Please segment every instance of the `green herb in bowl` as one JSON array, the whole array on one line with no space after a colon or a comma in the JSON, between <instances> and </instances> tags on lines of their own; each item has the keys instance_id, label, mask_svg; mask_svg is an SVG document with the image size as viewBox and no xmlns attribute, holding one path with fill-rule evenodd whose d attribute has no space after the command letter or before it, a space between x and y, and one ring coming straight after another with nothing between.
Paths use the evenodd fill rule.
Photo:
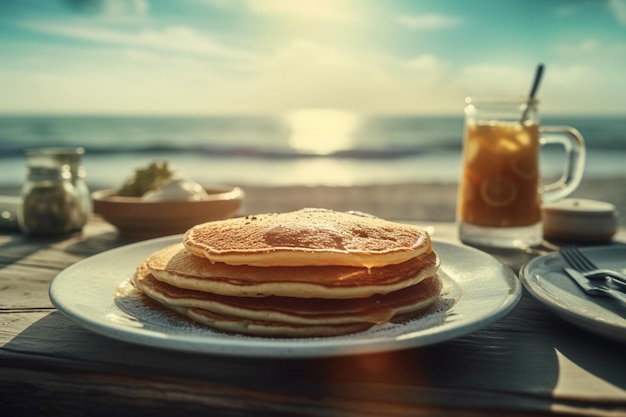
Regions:
<instances>
[{"instance_id":1,"label":"green herb in bowl","mask_svg":"<svg viewBox=\"0 0 626 417\"><path fill-rule=\"evenodd\" d=\"M126 181L124 185L118 190L117 195L119 196L134 197L142 197L146 192L155 190L161 187L162 184L171 180L174 174L169 168L167 162L161 161L157 161L152 163L146 168L137 169L134 176Z\"/></svg>"}]
</instances>

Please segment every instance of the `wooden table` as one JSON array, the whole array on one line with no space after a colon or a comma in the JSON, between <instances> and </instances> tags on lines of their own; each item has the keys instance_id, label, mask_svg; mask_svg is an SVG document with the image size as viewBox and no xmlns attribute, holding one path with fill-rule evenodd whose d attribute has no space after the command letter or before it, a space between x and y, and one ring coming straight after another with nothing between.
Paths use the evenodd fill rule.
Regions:
<instances>
[{"instance_id":1,"label":"wooden table","mask_svg":"<svg viewBox=\"0 0 626 417\"><path fill-rule=\"evenodd\" d=\"M144 347L96 335L75 324L53 308L48 297L48 287L55 275L72 264L96 253L132 242L119 236L111 226L96 218L85 229L82 235L50 240L27 239L18 232L0 232L0 416L127 416L148 415L213 416L286 415L309 416L417 416L626 415L626 346L594 335L562 321L525 293L516 308L501 321L467 336L435 345L390 353L318 359L259 359L191 354ZM434 239L456 241L452 223L421 223L434 227Z\"/></svg>"}]
</instances>

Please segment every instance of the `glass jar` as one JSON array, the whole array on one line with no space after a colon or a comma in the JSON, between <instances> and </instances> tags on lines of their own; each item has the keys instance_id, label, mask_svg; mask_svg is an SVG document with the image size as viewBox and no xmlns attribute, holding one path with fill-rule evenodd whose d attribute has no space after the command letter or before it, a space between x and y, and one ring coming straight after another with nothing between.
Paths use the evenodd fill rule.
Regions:
<instances>
[{"instance_id":1,"label":"glass jar","mask_svg":"<svg viewBox=\"0 0 626 417\"><path fill-rule=\"evenodd\" d=\"M44 148L27 150L26 155L28 171L26 182L23 187L21 204L18 213L18 222L23 232L29 235L61 235L80 231L87 222L91 214L92 208L90 193L84 180L85 174L80 162L80 158L84 151L80 148L70 149Z\"/></svg>"}]
</instances>

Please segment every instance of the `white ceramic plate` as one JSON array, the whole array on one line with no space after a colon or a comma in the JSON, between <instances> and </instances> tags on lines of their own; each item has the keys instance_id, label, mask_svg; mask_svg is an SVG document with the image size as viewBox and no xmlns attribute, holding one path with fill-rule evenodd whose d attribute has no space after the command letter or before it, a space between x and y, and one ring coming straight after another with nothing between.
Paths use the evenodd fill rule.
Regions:
<instances>
[{"instance_id":1,"label":"white ceramic plate","mask_svg":"<svg viewBox=\"0 0 626 417\"><path fill-rule=\"evenodd\" d=\"M490 255L472 248L434 242L441 259L440 274L444 284L442 297L430 312L423 317L399 324L388 324L376 326L364 332L338 337L312 338L268 338L234 335L217 332L160 309L150 308L139 296L115 297L116 289L133 274L138 263L160 248L180 241L181 236L171 236L137 243L104 252L81 261L61 272L53 281L50 288L50 298L55 307L70 319L87 329L105 336L138 344L184 351L239 356L294 358L331 356L379 352L428 345L469 334L500 319L510 312L519 300L522 286L513 272Z\"/></svg>"},{"instance_id":2,"label":"white ceramic plate","mask_svg":"<svg viewBox=\"0 0 626 417\"><path fill-rule=\"evenodd\" d=\"M626 308L610 298L586 295L564 272L563 268L568 266L557 252L556 252L533 259L521 269L520 277L527 290L540 302L563 319L575 325L593 332L619 341L626 342ZM597 264L605 267L619 270L624 272L626 268L626 246L615 245L607 246L583 248L582 251Z\"/></svg>"}]
</instances>

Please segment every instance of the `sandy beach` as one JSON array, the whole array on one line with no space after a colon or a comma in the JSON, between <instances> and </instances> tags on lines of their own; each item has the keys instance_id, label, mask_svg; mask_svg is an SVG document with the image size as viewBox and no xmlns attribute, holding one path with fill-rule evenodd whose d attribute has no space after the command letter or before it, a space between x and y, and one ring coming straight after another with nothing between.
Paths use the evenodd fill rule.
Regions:
<instances>
[{"instance_id":1,"label":"sandy beach","mask_svg":"<svg viewBox=\"0 0 626 417\"><path fill-rule=\"evenodd\" d=\"M361 211L383 218L393 220L424 220L442 222L455 220L457 184L451 183L398 183L396 184L379 184L352 186L265 186L237 184L246 192L241 214L251 214L295 210L305 207L318 207L344 211L352 210ZM571 197L605 201L614 204L620 213L620 225L626 228L626 177L621 178L585 179ZM0 195L19 195L20 185L0 186ZM90 185L92 191L101 187Z\"/></svg>"},{"instance_id":2,"label":"sandy beach","mask_svg":"<svg viewBox=\"0 0 626 417\"><path fill-rule=\"evenodd\" d=\"M386 219L407 220L453 221L455 220L457 185L448 183L403 183L401 184L369 185L344 187L318 186L313 187L297 186L271 187L250 187L242 186L246 194L244 208L245 213L256 213L291 210L306 207L321 207L338 210L367 210L372 214ZM605 201L614 204L620 212L620 224L626 227L626 201L626 178L594 179L585 179L571 197Z\"/></svg>"}]
</instances>

